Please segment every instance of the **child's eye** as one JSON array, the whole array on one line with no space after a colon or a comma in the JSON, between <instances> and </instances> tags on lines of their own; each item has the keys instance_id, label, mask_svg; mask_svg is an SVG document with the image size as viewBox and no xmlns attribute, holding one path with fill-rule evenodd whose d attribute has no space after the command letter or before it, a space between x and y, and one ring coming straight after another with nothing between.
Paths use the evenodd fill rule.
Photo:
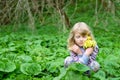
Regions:
<instances>
[{"instance_id":1,"label":"child's eye","mask_svg":"<svg viewBox=\"0 0 120 80\"><path fill-rule=\"evenodd\" d=\"M80 36L76 36L76 38L80 38Z\"/></svg>"},{"instance_id":2,"label":"child's eye","mask_svg":"<svg viewBox=\"0 0 120 80\"><path fill-rule=\"evenodd\" d=\"M86 36L83 36L83 38L86 38Z\"/></svg>"},{"instance_id":3,"label":"child's eye","mask_svg":"<svg viewBox=\"0 0 120 80\"><path fill-rule=\"evenodd\" d=\"M80 38L80 36L77 36L77 38Z\"/></svg>"}]
</instances>

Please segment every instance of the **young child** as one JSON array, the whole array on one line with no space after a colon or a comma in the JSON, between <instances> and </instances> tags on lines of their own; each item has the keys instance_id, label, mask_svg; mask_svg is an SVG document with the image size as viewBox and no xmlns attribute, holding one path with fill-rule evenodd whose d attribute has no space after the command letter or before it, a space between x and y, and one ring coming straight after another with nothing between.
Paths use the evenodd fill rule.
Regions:
<instances>
[{"instance_id":1,"label":"young child","mask_svg":"<svg viewBox=\"0 0 120 80\"><path fill-rule=\"evenodd\" d=\"M82 22L79 22L75 24L71 30L68 40L68 48L70 52L70 56L67 57L64 62L65 67L68 67L68 65L74 62L81 63L79 64L84 64L90 67L90 69L92 69L94 71L98 71L100 67L99 63L96 61L96 56L98 53L98 48L97 44L96 44L93 36L91 31L90 31L89 27L86 23ZM91 45L87 47L85 44L85 40L86 42L88 38L90 39L91 43L90 43Z\"/></svg>"}]
</instances>

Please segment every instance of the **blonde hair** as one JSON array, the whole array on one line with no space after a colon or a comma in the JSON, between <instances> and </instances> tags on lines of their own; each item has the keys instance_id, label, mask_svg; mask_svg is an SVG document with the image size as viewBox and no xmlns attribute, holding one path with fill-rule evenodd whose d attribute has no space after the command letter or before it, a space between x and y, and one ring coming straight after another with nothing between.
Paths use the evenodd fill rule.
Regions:
<instances>
[{"instance_id":1,"label":"blonde hair","mask_svg":"<svg viewBox=\"0 0 120 80\"><path fill-rule=\"evenodd\" d=\"M75 44L74 37L75 33L77 32L84 36L86 35L89 36L94 40L94 38L90 29L88 25L84 22L79 22L75 24L71 30L70 33L68 40L68 47L67 45L68 49Z\"/></svg>"}]
</instances>

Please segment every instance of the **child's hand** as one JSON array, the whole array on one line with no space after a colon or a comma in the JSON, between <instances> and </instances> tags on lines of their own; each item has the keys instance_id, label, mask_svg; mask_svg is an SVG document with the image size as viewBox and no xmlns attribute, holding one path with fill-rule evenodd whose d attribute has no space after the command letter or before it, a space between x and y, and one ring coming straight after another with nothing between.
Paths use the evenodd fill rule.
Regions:
<instances>
[{"instance_id":1,"label":"child's hand","mask_svg":"<svg viewBox=\"0 0 120 80\"><path fill-rule=\"evenodd\" d=\"M89 47L91 48L87 48L85 51L85 53L87 56L91 56L89 55L93 53L93 47Z\"/></svg>"},{"instance_id":2,"label":"child's hand","mask_svg":"<svg viewBox=\"0 0 120 80\"><path fill-rule=\"evenodd\" d=\"M83 46L86 50L86 48L95 47L96 43L96 41L94 39L93 41L91 37L88 37L86 41L85 41Z\"/></svg>"},{"instance_id":3,"label":"child's hand","mask_svg":"<svg viewBox=\"0 0 120 80\"><path fill-rule=\"evenodd\" d=\"M80 49L79 46L75 45L73 45L73 46L69 48L69 49L75 53L79 54L83 54L82 53Z\"/></svg>"}]
</instances>

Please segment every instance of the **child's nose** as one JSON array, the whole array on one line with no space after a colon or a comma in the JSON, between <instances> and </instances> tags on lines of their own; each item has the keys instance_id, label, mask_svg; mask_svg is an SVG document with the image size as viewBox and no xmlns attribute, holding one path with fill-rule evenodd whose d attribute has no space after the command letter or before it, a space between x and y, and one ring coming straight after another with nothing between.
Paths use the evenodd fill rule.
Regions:
<instances>
[{"instance_id":1,"label":"child's nose","mask_svg":"<svg viewBox=\"0 0 120 80\"><path fill-rule=\"evenodd\" d=\"M80 38L80 40L83 40L83 38Z\"/></svg>"}]
</instances>

